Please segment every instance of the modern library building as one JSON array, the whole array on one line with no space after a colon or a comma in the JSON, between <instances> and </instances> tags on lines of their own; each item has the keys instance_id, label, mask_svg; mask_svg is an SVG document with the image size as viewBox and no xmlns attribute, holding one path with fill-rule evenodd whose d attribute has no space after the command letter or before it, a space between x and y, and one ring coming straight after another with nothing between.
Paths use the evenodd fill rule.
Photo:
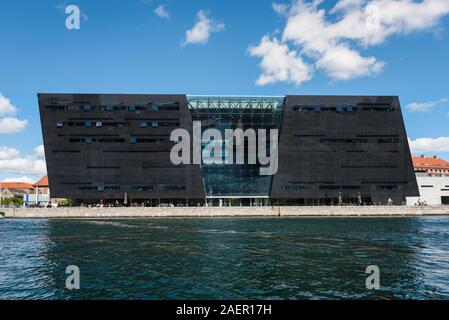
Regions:
<instances>
[{"instance_id":1,"label":"modern library building","mask_svg":"<svg viewBox=\"0 0 449 320\"><path fill-rule=\"evenodd\" d=\"M51 197L71 199L74 204L108 204L157 206L161 205L194 206L207 204L217 206L240 205L292 205L403 204L406 197L419 195L404 123L398 97L392 96L201 96L148 94L38 94L38 96ZM223 157L237 149L226 148L231 143L224 132L231 129L277 132L276 140L268 133L266 144L276 146L276 170L271 174L260 174L266 163L247 161L253 151L247 140L243 139L244 163L214 162L203 161L175 164L171 158L173 147L179 142L172 139L173 132L178 129L194 135L195 127L199 122L202 134L213 128L222 133L222 139L205 139L203 134L199 146L202 153L212 142L223 146ZM267 146L267 154L274 151Z\"/></svg>"}]
</instances>

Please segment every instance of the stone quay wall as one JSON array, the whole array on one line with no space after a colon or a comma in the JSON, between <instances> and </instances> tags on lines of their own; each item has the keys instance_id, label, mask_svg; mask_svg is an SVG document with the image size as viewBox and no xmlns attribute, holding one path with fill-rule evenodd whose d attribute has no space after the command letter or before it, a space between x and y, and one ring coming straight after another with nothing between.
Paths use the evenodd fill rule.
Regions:
<instances>
[{"instance_id":1,"label":"stone quay wall","mask_svg":"<svg viewBox=\"0 0 449 320\"><path fill-rule=\"evenodd\" d=\"M85 207L34 208L0 208L0 212L3 212L5 218L116 218L141 218L164 217L274 217L278 216L289 217L387 217L414 216L432 216L449 215L449 206L428 206L422 207L400 206L319 206L312 207L300 206L293 207L291 206L271 207L144 207L89 208Z\"/></svg>"}]
</instances>

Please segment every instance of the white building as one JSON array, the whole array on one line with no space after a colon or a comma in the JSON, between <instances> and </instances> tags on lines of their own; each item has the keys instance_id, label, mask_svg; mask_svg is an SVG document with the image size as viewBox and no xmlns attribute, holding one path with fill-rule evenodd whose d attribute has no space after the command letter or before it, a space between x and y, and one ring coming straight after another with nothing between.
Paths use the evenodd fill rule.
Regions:
<instances>
[{"instance_id":1,"label":"white building","mask_svg":"<svg viewBox=\"0 0 449 320\"><path fill-rule=\"evenodd\" d=\"M418 203L418 199L421 203L425 203L428 205L449 205L449 162L438 158L437 157L429 158L421 156L422 157L413 157L413 163L415 168L415 172L419 189L420 197L407 197L407 204L412 206Z\"/></svg>"}]
</instances>

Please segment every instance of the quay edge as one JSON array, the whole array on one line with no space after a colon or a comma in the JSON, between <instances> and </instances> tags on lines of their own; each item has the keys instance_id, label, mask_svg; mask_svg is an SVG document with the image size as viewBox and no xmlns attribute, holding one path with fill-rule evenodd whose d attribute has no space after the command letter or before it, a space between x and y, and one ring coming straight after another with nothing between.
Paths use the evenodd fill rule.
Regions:
<instances>
[{"instance_id":1,"label":"quay edge","mask_svg":"<svg viewBox=\"0 0 449 320\"><path fill-rule=\"evenodd\" d=\"M275 217L279 216L284 217L401 217L408 216L412 217L417 216L449 216L449 206L429 206L421 207L399 206L341 206L318 207L296 206L297 207L283 206L280 207L274 206L272 207L145 207L90 208L84 207L54 208L2 208L0 211L5 213L5 218L28 218L32 219L39 218L89 218L93 219L102 218L127 218L180 217Z\"/></svg>"}]
</instances>

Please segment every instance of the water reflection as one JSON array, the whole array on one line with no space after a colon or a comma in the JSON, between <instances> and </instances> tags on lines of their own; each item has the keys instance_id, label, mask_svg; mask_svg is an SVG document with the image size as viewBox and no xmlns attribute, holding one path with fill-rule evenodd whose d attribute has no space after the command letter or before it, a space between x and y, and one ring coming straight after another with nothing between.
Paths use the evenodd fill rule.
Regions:
<instances>
[{"instance_id":1,"label":"water reflection","mask_svg":"<svg viewBox=\"0 0 449 320\"><path fill-rule=\"evenodd\" d=\"M351 298L390 299L394 298L435 299L449 299L448 257L449 253L449 218L412 218L382 219L355 218L315 219L274 218L252 219L223 219L84 220L5 220L0 223L0 298L61 299L116 299L123 298L146 299L292 299ZM81 270L81 291L69 291L65 289L65 267L76 264ZM374 291L365 288L365 270L368 265L378 265L381 272L381 289Z\"/></svg>"}]
</instances>

